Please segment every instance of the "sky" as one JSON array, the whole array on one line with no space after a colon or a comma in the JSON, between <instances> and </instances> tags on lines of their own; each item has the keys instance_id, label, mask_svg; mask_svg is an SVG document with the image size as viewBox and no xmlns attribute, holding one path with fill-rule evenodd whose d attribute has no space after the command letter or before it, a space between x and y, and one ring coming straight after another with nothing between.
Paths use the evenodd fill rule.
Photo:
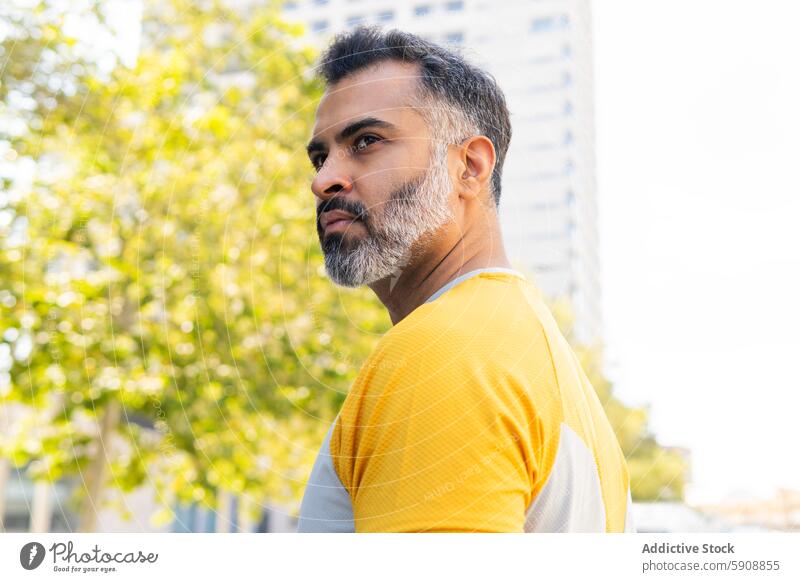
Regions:
<instances>
[{"instance_id":1,"label":"sky","mask_svg":"<svg viewBox=\"0 0 800 582\"><path fill-rule=\"evenodd\" d=\"M774 1L604 0L592 3L596 118L597 182L599 196L604 320L609 373L624 401L651 405L651 425L662 444L690 447L692 454L692 483L686 494L690 504L772 496L779 487L800 489L800 275L800 38L795 27L800 15L799 3Z\"/></svg>"}]
</instances>

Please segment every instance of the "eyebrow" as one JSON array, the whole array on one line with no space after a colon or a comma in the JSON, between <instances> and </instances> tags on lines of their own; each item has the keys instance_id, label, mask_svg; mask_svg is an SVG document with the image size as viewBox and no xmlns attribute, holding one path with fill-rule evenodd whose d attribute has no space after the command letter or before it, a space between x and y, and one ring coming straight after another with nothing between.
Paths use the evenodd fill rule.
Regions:
<instances>
[{"instance_id":1,"label":"eyebrow","mask_svg":"<svg viewBox=\"0 0 800 582\"><path fill-rule=\"evenodd\" d=\"M335 139L336 143L340 143L364 128L371 127L378 127L388 129L396 129L396 126L384 120L374 117L365 117L349 124L339 132ZM326 147L322 140L312 139L306 147L308 156L316 152L325 151Z\"/></svg>"}]
</instances>

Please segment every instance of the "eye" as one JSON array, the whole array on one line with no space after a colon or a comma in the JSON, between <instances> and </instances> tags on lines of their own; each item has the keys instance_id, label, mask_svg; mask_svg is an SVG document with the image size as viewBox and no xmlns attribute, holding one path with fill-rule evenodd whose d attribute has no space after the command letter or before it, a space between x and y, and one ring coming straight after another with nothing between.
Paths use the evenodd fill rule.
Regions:
<instances>
[{"instance_id":1,"label":"eye","mask_svg":"<svg viewBox=\"0 0 800 582\"><path fill-rule=\"evenodd\" d=\"M358 137L354 143L353 149L356 151L361 151L370 145L381 140L376 136L368 134Z\"/></svg>"},{"instance_id":2,"label":"eye","mask_svg":"<svg viewBox=\"0 0 800 582\"><path fill-rule=\"evenodd\" d=\"M312 157L311 162L316 171L320 170L326 159L327 155L317 155Z\"/></svg>"}]
</instances>

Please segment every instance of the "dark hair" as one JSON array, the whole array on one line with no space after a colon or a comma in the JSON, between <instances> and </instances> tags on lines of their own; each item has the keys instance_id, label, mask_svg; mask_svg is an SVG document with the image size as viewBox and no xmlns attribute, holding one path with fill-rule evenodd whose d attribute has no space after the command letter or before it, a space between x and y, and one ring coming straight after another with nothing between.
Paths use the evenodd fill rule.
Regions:
<instances>
[{"instance_id":1,"label":"dark hair","mask_svg":"<svg viewBox=\"0 0 800 582\"><path fill-rule=\"evenodd\" d=\"M361 26L352 30L338 34L320 58L318 72L329 86L335 84L344 78L377 63L391 60L418 64L421 71L421 98L434 100L445 106L450 114L444 116L449 125L460 126L461 131L470 131L468 135L454 135L456 127L443 128L443 139L459 141L476 134L485 135L494 145L496 160L491 181L491 189L496 205L500 201L502 168L511 137L510 118L504 95L492 75L471 64L458 53L409 33L397 30L385 31L377 27ZM427 119L430 126L443 122L442 111L437 111L437 115L428 115Z\"/></svg>"}]
</instances>

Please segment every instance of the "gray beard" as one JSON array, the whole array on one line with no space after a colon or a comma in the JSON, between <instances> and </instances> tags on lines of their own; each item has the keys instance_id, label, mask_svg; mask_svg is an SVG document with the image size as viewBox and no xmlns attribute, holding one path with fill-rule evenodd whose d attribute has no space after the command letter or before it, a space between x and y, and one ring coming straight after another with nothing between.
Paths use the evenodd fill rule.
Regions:
<instances>
[{"instance_id":1,"label":"gray beard","mask_svg":"<svg viewBox=\"0 0 800 582\"><path fill-rule=\"evenodd\" d=\"M338 285L354 288L390 277L390 291L406 266L412 261L412 246L425 235L434 233L453 217L447 202L451 184L447 173L446 148L434 155L431 166L422 177L408 182L392 192L383 209L378 213L367 211L370 217L378 216L378 221L372 218L362 221L368 233L363 239L344 240L345 233L335 233L326 238L323 244L326 273Z\"/></svg>"}]
</instances>

